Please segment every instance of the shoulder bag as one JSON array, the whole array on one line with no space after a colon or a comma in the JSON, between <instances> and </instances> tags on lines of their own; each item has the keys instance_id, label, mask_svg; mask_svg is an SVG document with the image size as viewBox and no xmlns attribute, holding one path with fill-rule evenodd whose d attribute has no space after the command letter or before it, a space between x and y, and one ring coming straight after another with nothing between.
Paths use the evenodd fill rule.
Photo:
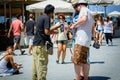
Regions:
<instances>
[{"instance_id":1,"label":"shoulder bag","mask_svg":"<svg viewBox=\"0 0 120 80\"><path fill-rule=\"evenodd\" d=\"M53 55L53 43L51 43L47 41L46 41L45 45L46 51L49 55Z\"/></svg>"}]
</instances>

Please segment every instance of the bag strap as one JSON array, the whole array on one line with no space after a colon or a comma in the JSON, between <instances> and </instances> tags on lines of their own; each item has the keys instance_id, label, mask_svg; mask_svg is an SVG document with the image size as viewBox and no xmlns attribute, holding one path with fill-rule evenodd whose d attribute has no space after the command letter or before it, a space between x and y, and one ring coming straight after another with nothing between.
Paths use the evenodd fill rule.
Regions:
<instances>
[{"instance_id":1,"label":"bag strap","mask_svg":"<svg viewBox=\"0 0 120 80\"><path fill-rule=\"evenodd\" d=\"M48 41L46 41L45 45L49 44L50 45L52 46L53 44Z\"/></svg>"}]
</instances>

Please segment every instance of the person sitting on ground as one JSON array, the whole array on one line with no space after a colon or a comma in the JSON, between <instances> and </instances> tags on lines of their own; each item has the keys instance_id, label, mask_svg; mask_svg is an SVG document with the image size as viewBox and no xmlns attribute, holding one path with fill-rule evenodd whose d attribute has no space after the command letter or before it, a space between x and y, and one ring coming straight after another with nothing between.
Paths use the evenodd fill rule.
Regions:
<instances>
[{"instance_id":1,"label":"person sitting on ground","mask_svg":"<svg viewBox=\"0 0 120 80\"><path fill-rule=\"evenodd\" d=\"M12 46L8 46L5 53L1 54L0 57L0 74L4 74L4 73L8 74L6 73L11 74L18 74L19 73L19 69L22 68L21 65L14 63L13 54L12 56L13 52L13 47Z\"/></svg>"}]
</instances>

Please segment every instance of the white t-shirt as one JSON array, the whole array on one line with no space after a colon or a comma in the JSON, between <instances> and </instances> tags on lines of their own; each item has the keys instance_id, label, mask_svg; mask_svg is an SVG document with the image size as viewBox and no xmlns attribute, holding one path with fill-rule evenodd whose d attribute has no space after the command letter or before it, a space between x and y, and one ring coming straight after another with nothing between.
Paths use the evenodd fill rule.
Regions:
<instances>
[{"instance_id":1,"label":"white t-shirt","mask_svg":"<svg viewBox=\"0 0 120 80\"><path fill-rule=\"evenodd\" d=\"M75 44L79 44L87 47L90 47L91 40L92 34L92 26L93 20L92 15L90 11L87 7L83 7L85 8L81 8L79 15L79 19L78 20L83 16L87 16L87 21L83 24L81 24L77 27L77 31L75 37Z\"/></svg>"},{"instance_id":2,"label":"white t-shirt","mask_svg":"<svg viewBox=\"0 0 120 80\"><path fill-rule=\"evenodd\" d=\"M99 22L97 22L98 27L96 28L99 30L104 30L104 25L103 25Z\"/></svg>"},{"instance_id":3,"label":"white t-shirt","mask_svg":"<svg viewBox=\"0 0 120 80\"><path fill-rule=\"evenodd\" d=\"M112 28L112 23L113 25L112 21L108 21L110 22L105 22L104 31L104 33L113 33Z\"/></svg>"},{"instance_id":4,"label":"white t-shirt","mask_svg":"<svg viewBox=\"0 0 120 80\"><path fill-rule=\"evenodd\" d=\"M58 33L57 38L58 42L60 40L69 40L67 38L67 34L66 36L67 32L65 28L65 26L69 26L68 25L66 22L63 24L64 25L59 28L58 29L59 33ZM59 23L58 21L57 25Z\"/></svg>"}]
</instances>

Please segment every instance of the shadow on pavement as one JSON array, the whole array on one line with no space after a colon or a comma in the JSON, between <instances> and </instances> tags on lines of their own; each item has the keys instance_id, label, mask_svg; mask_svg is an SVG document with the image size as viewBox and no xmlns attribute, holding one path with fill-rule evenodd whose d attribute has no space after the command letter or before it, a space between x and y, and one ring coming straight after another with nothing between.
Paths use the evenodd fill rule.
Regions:
<instances>
[{"instance_id":1,"label":"shadow on pavement","mask_svg":"<svg viewBox=\"0 0 120 80\"><path fill-rule=\"evenodd\" d=\"M90 64L104 64L106 62L102 61L97 61L93 62L90 62ZM66 62L63 64L72 64L74 62Z\"/></svg>"},{"instance_id":2,"label":"shadow on pavement","mask_svg":"<svg viewBox=\"0 0 120 80\"><path fill-rule=\"evenodd\" d=\"M111 45L108 45L112 47L117 47L119 45L113 45L115 44Z\"/></svg>"},{"instance_id":3,"label":"shadow on pavement","mask_svg":"<svg viewBox=\"0 0 120 80\"><path fill-rule=\"evenodd\" d=\"M23 53L25 54L19 54L19 56L27 55L27 53Z\"/></svg>"},{"instance_id":4,"label":"shadow on pavement","mask_svg":"<svg viewBox=\"0 0 120 80\"><path fill-rule=\"evenodd\" d=\"M90 64L104 64L106 62L102 61L98 61L94 62L90 62Z\"/></svg>"},{"instance_id":5,"label":"shadow on pavement","mask_svg":"<svg viewBox=\"0 0 120 80\"><path fill-rule=\"evenodd\" d=\"M100 76L90 76L90 80L107 80L112 79L110 77Z\"/></svg>"},{"instance_id":6,"label":"shadow on pavement","mask_svg":"<svg viewBox=\"0 0 120 80\"><path fill-rule=\"evenodd\" d=\"M112 47L117 47L119 45L112 44L114 45L108 45ZM102 44L101 46L106 46L106 44Z\"/></svg>"},{"instance_id":7,"label":"shadow on pavement","mask_svg":"<svg viewBox=\"0 0 120 80\"><path fill-rule=\"evenodd\" d=\"M74 62L66 62L63 64L72 64Z\"/></svg>"}]
</instances>

